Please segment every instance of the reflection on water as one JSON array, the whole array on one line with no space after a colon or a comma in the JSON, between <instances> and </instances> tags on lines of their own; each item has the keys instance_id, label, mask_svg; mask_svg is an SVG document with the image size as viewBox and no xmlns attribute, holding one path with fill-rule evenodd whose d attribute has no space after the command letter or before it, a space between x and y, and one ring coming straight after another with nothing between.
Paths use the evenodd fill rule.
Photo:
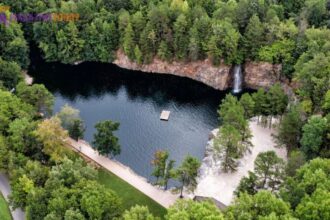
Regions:
<instances>
[{"instance_id":1,"label":"reflection on water","mask_svg":"<svg viewBox=\"0 0 330 220\"><path fill-rule=\"evenodd\" d=\"M213 128L218 127L217 110L219 104L226 93L217 91L202 84L188 79L167 75L151 74L124 70L111 64L86 63L76 66L65 65L57 63L44 63L40 61L32 63L29 71L35 78L35 82L45 84L48 89L56 95L55 112L59 111L62 106L67 103L80 110L81 116L87 127L85 135L85 140L92 141L95 123L102 120L111 120L120 122L120 130L116 133L120 139L120 143L122 147L122 152L116 159L129 166L139 174L150 179L152 169L150 162L155 151L161 149L169 151L172 159L176 160L178 165L188 153L202 160L209 133ZM171 111L170 121L166 122L158 120L163 109Z\"/></svg>"}]
</instances>

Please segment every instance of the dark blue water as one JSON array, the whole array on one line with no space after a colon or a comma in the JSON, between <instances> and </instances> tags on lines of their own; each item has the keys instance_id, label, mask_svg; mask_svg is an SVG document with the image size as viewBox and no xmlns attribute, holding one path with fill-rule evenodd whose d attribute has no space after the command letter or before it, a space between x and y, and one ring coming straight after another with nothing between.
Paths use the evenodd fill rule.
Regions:
<instances>
[{"instance_id":1,"label":"dark blue water","mask_svg":"<svg viewBox=\"0 0 330 220\"><path fill-rule=\"evenodd\" d=\"M210 131L218 126L217 109L226 92L220 92L202 84L189 79L168 75L151 74L133 71L124 70L111 64L86 63L76 66L65 65L57 63L45 63L40 61L32 64L29 71L34 77L36 83L43 83L56 97L54 112L58 112L63 105L67 103L75 108L79 109L86 126L85 140L92 142L95 130L94 124L105 119L120 122L120 129L116 134L120 140L122 151L116 159L132 168L137 173L149 179L152 169L150 162L156 150L169 150L171 158L177 161L177 166L188 153L202 160ZM171 111L170 120L166 122L159 119L162 109Z\"/></svg>"}]
</instances>

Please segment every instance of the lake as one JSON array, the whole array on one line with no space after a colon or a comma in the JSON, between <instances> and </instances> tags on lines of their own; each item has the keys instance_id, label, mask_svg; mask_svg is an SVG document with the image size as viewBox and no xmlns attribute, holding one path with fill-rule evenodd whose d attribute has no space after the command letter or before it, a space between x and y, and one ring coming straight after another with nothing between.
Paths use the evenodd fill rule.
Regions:
<instances>
[{"instance_id":1,"label":"lake","mask_svg":"<svg viewBox=\"0 0 330 220\"><path fill-rule=\"evenodd\" d=\"M46 63L40 60L32 62L28 72L35 78L35 83L43 83L55 96L54 113L58 112L66 103L80 110L80 114L86 126L85 139L91 143L95 131L94 124L105 119L120 122L120 129L115 133L119 138L122 151L116 159L131 168L137 173L152 181L151 174L152 170L151 161L156 150L167 150L170 154L170 158L176 161L176 165L180 164L184 157L189 154L202 160L210 131L218 126L217 108L227 92L220 92L198 82L185 78L169 75L153 74L124 70L112 64L90 63L85 63L75 66L56 63ZM160 121L161 110L171 110L169 121Z\"/></svg>"}]
</instances>

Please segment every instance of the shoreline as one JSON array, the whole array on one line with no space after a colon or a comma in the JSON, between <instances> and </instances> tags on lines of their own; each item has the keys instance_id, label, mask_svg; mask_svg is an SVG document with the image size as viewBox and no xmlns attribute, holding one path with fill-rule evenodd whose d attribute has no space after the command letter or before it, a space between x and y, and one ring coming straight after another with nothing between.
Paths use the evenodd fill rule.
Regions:
<instances>
[{"instance_id":1,"label":"shoreline","mask_svg":"<svg viewBox=\"0 0 330 220\"><path fill-rule=\"evenodd\" d=\"M76 141L70 138L69 138L67 142L68 145L80 154L82 154L86 157L120 178L144 194L152 199L159 204L168 209L180 196L172 193L169 189L165 191L153 185L147 181L147 179L135 173L130 167L126 166L119 162L115 160L110 159L107 157L99 155L98 152L93 149L89 144L89 143L83 140ZM188 197L187 195L184 196Z\"/></svg>"},{"instance_id":2,"label":"shoreline","mask_svg":"<svg viewBox=\"0 0 330 220\"><path fill-rule=\"evenodd\" d=\"M244 157L239 160L239 165L237 171L233 173L225 173L221 171L210 161L212 156L208 154L207 150L213 146L213 139L210 140L206 148L206 155L203 160L201 168L204 169L204 176L202 172L198 179L198 185L194 194L200 196L212 197L226 205L230 205L234 198L233 192L235 191L240 181L240 179L248 174L248 171L253 171L254 167L254 161L259 153L271 150L275 151L277 155L286 161L287 159L287 153L286 149L280 148L276 148L272 135L276 131L273 129L265 128L256 122L256 118L254 118L249 121L249 125L253 136L251 140L254 146L251 151L251 153L247 153ZM216 132L213 130L213 134Z\"/></svg>"}]
</instances>

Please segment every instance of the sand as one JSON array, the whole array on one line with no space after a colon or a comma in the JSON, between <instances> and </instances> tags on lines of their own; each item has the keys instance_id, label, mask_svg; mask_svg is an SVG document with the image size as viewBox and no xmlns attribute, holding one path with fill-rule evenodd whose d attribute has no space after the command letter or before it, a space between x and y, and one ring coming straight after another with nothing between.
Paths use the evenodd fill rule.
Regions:
<instances>
[{"instance_id":1,"label":"sand","mask_svg":"<svg viewBox=\"0 0 330 220\"><path fill-rule=\"evenodd\" d=\"M250 128L252 132L253 137L252 142L254 146L251 153L247 153L241 160L237 172L231 173L225 173L220 171L214 167L206 171L207 174L200 177L198 181L198 185L194 195L212 197L228 206L233 199L233 193L238 185L240 181L240 179L248 174L248 171L253 171L254 167L254 161L259 153L272 150L276 152L278 156L286 160L287 154L285 149L281 149L275 148L275 144L273 140L272 134L274 131L273 129L265 128L260 125L256 123L256 117L250 121Z\"/></svg>"}]
</instances>

